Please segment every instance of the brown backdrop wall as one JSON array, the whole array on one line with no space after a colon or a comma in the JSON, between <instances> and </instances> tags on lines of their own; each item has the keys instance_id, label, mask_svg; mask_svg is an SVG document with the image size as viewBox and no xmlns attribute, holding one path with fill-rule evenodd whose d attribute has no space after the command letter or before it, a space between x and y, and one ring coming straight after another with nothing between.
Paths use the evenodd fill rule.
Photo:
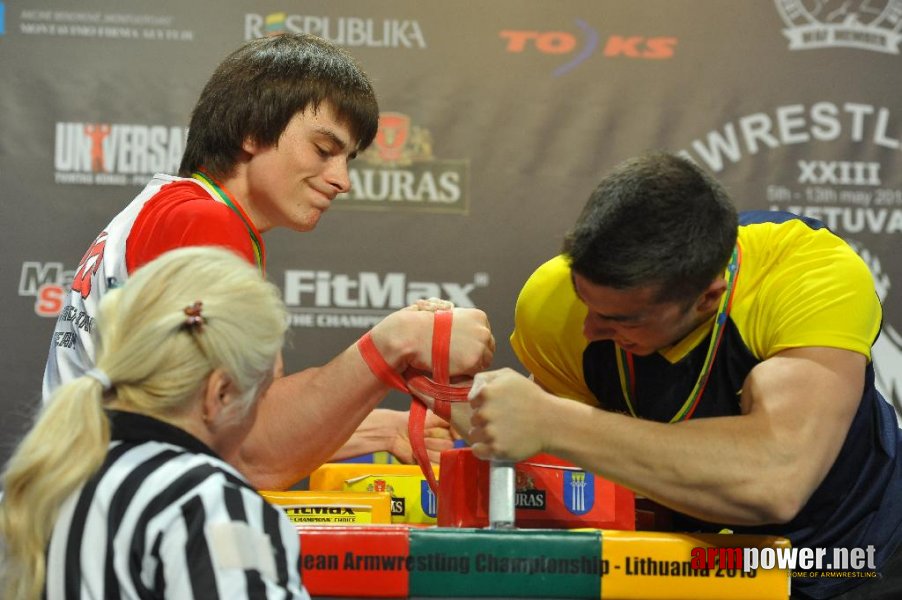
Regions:
<instances>
[{"instance_id":1,"label":"brown backdrop wall","mask_svg":"<svg viewBox=\"0 0 902 600\"><path fill-rule=\"evenodd\" d=\"M883 393L902 406L902 334L900 234L902 230L902 127L901 0L842 2L827 0L705 0L421 2L408 0L374 2L277 0L237 2L7 0L0 2L0 208L5 231L0 258L2 361L0 459L4 460L38 402L42 371L61 293L89 242L153 172L177 169L191 106L216 63L246 39L284 30L314 32L350 49L374 79L384 119L378 141L353 167L354 191L337 203L315 232L303 235L280 231L268 234L269 277L281 287L292 313L292 336L286 359L291 370L323 362L354 341L376 320L418 295L438 295L487 310L500 343L496 366L517 366L507 343L518 288L534 268L557 251L563 235L601 175L619 161L651 148L682 151L724 180L740 208L780 208L818 217L854 243L871 267L886 308L884 328L874 359ZM385 404L403 407L405 398L392 395Z\"/></svg>"}]
</instances>

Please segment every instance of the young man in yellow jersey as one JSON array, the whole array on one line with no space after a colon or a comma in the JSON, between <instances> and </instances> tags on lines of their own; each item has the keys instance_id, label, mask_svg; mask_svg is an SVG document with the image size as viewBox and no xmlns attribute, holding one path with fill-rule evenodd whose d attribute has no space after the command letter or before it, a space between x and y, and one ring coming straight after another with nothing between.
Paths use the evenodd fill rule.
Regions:
<instances>
[{"instance_id":1,"label":"young man in yellow jersey","mask_svg":"<svg viewBox=\"0 0 902 600\"><path fill-rule=\"evenodd\" d=\"M902 437L892 408L875 389L870 349L879 332L882 312L868 268L846 243L817 222L786 213L764 212L736 213L723 187L691 162L669 153L651 153L623 163L601 181L565 241L563 253L538 268L525 284L518 299L512 345L533 381L509 369L477 374L471 394L472 426L468 436L477 456L517 460L546 451L625 486L675 511L674 526L683 531L720 530L783 535L797 548L873 548L880 579L793 578L793 597L822 598L871 592L902 598ZM454 418L464 428L463 414Z\"/></svg>"}]
</instances>

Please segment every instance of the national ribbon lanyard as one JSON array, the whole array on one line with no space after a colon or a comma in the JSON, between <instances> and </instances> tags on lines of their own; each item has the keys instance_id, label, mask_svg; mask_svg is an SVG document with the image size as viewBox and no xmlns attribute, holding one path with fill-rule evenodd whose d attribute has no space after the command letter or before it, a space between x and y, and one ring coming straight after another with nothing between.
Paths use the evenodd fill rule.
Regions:
<instances>
[{"instance_id":1,"label":"national ribbon lanyard","mask_svg":"<svg viewBox=\"0 0 902 600\"><path fill-rule=\"evenodd\" d=\"M450 385L449 358L451 331L453 312L449 310L439 310L434 313L432 353L433 379L418 373L405 374L403 377L387 364L373 342L369 332L360 338L357 345L361 355L373 374L384 383L393 388L410 394L412 400L408 423L408 433L415 460L423 473L433 493L438 495L438 486L425 445L425 423L427 408L421 399L411 393L409 384L414 383L418 389L422 390L434 399L433 410L438 417L450 422L452 402L467 402L470 386L462 386Z\"/></svg>"},{"instance_id":2,"label":"national ribbon lanyard","mask_svg":"<svg viewBox=\"0 0 902 600\"><path fill-rule=\"evenodd\" d=\"M241 220L245 226L250 238L254 253L256 263L262 274L265 273L265 261L262 242L257 235L254 228L227 190L219 185L214 179L205 173L201 172L193 172L191 178L199 182L217 202L224 204L232 210Z\"/></svg>"},{"instance_id":3,"label":"national ribbon lanyard","mask_svg":"<svg viewBox=\"0 0 902 600\"><path fill-rule=\"evenodd\" d=\"M730 313L741 261L741 248L737 242L726 271L727 286L720 303L711 335L706 357L695 385L683 405L669 421L673 423L691 418L704 392ZM636 399L636 376L633 354L616 345L617 369L622 393L630 413L634 417L638 416L635 409Z\"/></svg>"}]
</instances>

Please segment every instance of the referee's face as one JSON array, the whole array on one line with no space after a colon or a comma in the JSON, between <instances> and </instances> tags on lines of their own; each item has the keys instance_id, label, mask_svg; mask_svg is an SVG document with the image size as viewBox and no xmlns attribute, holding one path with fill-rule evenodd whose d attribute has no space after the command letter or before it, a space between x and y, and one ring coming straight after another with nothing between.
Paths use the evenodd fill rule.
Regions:
<instances>
[{"instance_id":1,"label":"referee's face","mask_svg":"<svg viewBox=\"0 0 902 600\"><path fill-rule=\"evenodd\" d=\"M258 406L261 399L267 392L277 372L281 372L282 366L281 352L275 363L265 379L261 383L256 390L254 399L247 411L241 418L235 418L233 414L225 415L213 433L215 438L212 447L220 456L226 459L237 455L238 450L256 423ZM231 409L223 412L228 413L235 410L243 403L243 394L239 393L232 388L223 399L226 405L231 404Z\"/></svg>"}]
</instances>

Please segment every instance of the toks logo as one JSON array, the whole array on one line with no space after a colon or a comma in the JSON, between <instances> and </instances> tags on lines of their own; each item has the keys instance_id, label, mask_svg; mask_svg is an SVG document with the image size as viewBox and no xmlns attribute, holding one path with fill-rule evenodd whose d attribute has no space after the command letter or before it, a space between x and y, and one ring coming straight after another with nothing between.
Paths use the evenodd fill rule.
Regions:
<instances>
[{"instance_id":1,"label":"toks logo","mask_svg":"<svg viewBox=\"0 0 902 600\"><path fill-rule=\"evenodd\" d=\"M537 52L548 55L559 55L571 59L553 70L553 76L564 75L592 56L598 48L600 39L599 33L582 20L575 20L579 33L571 33L567 31L503 30L498 34L506 43L505 50L510 53ZM612 35L605 40L602 55L609 58L654 59L668 59L673 57L678 39L674 37L653 37Z\"/></svg>"},{"instance_id":2,"label":"toks logo","mask_svg":"<svg viewBox=\"0 0 902 600\"><path fill-rule=\"evenodd\" d=\"M893 54L899 54L899 46L902 41L902 0L775 0L777 9L788 28L783 30L790 43L789 50L801 50L834 47L847 47Z\"/></svg>"},{"instance_id":3,"label":"toks logo","mask_svg":"<svg viewBox=\"0 0 902 600\"><path fill-rule=\"evenodd\" d=\"M461 214L468 214L468 199L469 159L434 159L432 149L432 135L425 128L412 125L410 117L401 113L380 113L378 130L373 146L359 156L362 167L353 166L350 170L351 191L337 196L335 206L339 209L372 210L398 210Z\"/></svg>"},{"instance_id":4,"label":"toks logo","mask_svg":"<svg viewBox=\"0 0 902 600\"><path fill-rule=\"evenodd\" d=\"M55 182L62 184L114 185L144 185L154 172L174 173L178 171L188 130L178 127L152 126L127 124L87 123L57 123L55 129L54 156Z\"/></svg>"}]
</instances>

